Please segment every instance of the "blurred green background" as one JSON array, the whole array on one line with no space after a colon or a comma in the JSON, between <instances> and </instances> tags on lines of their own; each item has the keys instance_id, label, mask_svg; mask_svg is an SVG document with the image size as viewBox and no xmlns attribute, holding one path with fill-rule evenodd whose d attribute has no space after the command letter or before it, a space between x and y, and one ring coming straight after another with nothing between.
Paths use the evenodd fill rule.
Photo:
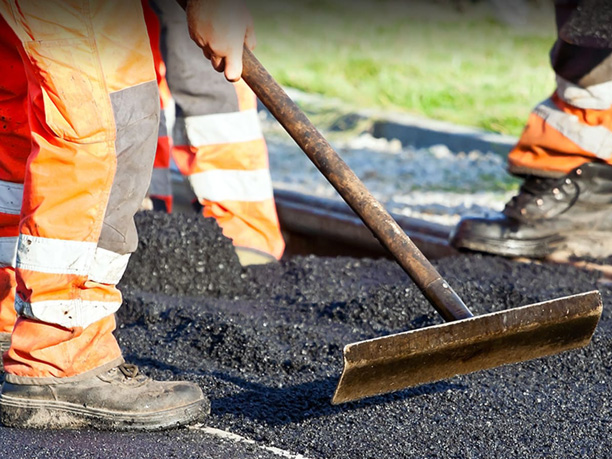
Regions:
<instances>
[{"instance_id":1,"label":"blurred green background","mask_svg":"<svg viewBox=\"0 0 612 459\"><path fill-rule=\"evenodd\" d=\"M255 53L281 85L340 99L356 108L378 108L400 111L518 136L533 106L550 95L554 87L554 75L549 66L548 54L555 38L554 16L551 1L455 0L422 1L370 0L305 0L300 2L275 0L253 1L249 3L254 20L258 44Z\"/></svg>"}]
</instances>

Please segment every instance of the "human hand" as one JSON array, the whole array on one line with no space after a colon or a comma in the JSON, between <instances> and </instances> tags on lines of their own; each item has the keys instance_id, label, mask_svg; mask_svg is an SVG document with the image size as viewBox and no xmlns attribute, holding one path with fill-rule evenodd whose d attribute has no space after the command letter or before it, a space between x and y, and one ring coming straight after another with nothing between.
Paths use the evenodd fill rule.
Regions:
<instances>
[{"instance_id":1,"label":"human hand","mask_svg":"<svg viewBox=\"0 0 612 459\"><path fill-rule=\"evenodd\" d=\"M252 50L255 46L256 42L252 18L243 0L187 0L186 9L189 31L191 37L197 45L201 47L206 58L210 60L216 71L223 72L228 80L234 82L241 78L242 70L242 52L245 45Z\"/></svg>"}]
</instances>

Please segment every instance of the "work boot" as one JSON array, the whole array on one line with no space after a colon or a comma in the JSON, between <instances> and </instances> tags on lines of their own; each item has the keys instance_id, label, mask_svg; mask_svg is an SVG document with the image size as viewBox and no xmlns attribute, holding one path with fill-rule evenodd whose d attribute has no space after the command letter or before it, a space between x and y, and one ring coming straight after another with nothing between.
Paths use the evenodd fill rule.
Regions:
<instances>
[{"instance_id":1,"label":"work boot","mask_svg":"<svg viewBox=\"0 0 612 459\"><path fill-rule=\"evenodd\" d=\"M210 411L210 404L196 384L185 382L157 382L139 373L136 365L122 364L96 375L83 375L66 378L29 378L6 374L0 397L0 420L6 427L58 429L90 428L116 430L157 430L175 427L202 420Z\"/></svg>"},{"instance_id":2,"label":"work boot","mask_svg":"<svg viewBox=\"0 0 612 459\"><path fill-rule=\"evenodd\" d=\"M612 254L612 166L601 163L586 163L560 178L526 177L517 195L507 204L502 212L492 216L463 218L451 234L450 242L453 247L513 257L543 258L559 250L569 255L603 258Z\"/></svg>"}]
</instances>

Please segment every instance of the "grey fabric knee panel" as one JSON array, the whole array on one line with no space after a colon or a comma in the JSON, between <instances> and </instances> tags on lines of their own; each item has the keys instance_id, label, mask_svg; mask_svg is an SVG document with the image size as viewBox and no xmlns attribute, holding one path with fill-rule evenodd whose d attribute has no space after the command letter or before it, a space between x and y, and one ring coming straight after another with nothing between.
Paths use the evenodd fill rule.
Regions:
<instances>
[{"instance_id":1,"label":"grey fabric knee panel","mask_svg":"<svg viewBox=\"0 0 612 459\"><path fill-rule=\"evenodd\" d=\"M156 150L160 111L158 87L156 81L145 83L110 94L117 131L115 146L117 157L117 166L98 246L119 254L131 253L136 250L138 242L137 232L133 218L146 194L151 177Z\"/></svg>"}]
</instances>

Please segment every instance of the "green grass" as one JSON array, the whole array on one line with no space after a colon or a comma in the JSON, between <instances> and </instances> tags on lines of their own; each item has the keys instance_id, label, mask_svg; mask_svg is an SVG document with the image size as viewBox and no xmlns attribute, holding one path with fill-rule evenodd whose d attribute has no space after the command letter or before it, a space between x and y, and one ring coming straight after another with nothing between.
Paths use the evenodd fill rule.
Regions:
<instances>
[{"instance_id":1,"label":"green grass","mask_svg":"<svg viewBox=\"0 0 612 459\"><path fill-rule=\"evenodd\" d=\"M519 134L530 111L537 102L549 96L554 87L554 75L549 66L548 53L556 35L551 10L535 9L525 27L511 27L498 20L487 2L471 2L460 12L443 1L337 0L305 0L301 2L268 0L251 3L258 43L255 53L276 79L283 85L340 99L358 108L380 108L407 112L432 118L514 135Z\"/></svg>"}]
</instances>

